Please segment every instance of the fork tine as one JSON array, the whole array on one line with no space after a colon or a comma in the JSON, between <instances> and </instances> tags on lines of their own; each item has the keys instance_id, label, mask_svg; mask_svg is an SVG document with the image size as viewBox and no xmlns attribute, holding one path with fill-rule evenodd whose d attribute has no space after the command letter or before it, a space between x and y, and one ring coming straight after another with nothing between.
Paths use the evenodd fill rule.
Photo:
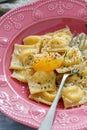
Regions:
<instances>
[{"instance_id":1,"label":"fork tine","mask_svg":"<svg viewBox=\"0 0 87 130\"><path fill-rule=\"evenodd\" d=\"M77 37L76 37L74 45L76 45L78 41L79 37L79 34L77 34Z\"/></svg>"},{"instance_id":2,"label":"fork tine","mask_svg":"<svg viewBox=\"0 0 87 130\"><path fill-rule=\"evenodd\" d=\"M70 41L69 46L72 47L73 45L72 46L74 35L75 37L75 32L74 34L73 32L72 37Z\"/></svg>"},{"instance_id":3,"label":"fork tine","mask_svg":"<svg viewBox=\"0 0 87 130\"><path fill-rule=\"evenodd\" d=\"M73 45L73 41L75 34L74 32L72 35L72 37L70 41L69 46L71 47L76 45L79 39L79 42L78 47L82 54L83 56L84 54L84 48L86 43L87 37L87 36L86 34L83 42L83 45L81 46L83 35L83 33L79 38L79 34L78 33L74 43Z\"/></svg>"},{"instance_id":4,"label":"fork tine","mask_svg":"<svg viewBox=\"0 0 87 130\"><path fill-rule=\"evenodd\" d=\"M82 47L81 52L83 56L84 54L84 48L86 43L87 37L87 35L85 35L85 37Z\"/></svg>"},{"instance_id":5,"label":"fork tine","mask_svg":"<svg viewBox=\"0 0 87 130\"><path fill-rule=\"evenodd\" d=\"M79 39L79 43L78 47L80 50L81 42L82 44L82 39L83 35L81 35L81 37Z\"/></svg>"}]
</instances>

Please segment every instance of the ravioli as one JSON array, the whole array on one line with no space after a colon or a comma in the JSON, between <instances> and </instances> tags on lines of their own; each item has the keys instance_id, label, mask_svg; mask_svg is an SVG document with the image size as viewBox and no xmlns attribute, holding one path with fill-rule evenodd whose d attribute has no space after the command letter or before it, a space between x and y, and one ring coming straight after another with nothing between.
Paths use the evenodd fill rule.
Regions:
<instances>
[{"instance_id":1,"label":"ravioli","mask_svg":"<svg viewBox=\"0 0 87 130\"><path fill-rule=\"evenodd\" d=\"M56 88L55 79L56 81L56 74L52 71L50 72L38 71L34 73L31 78L29 78L28 82L30 93L33 94L45 91L54 91Z\"/></svg>"},{"instance_id":2,"label":"ravioli","mask_svg":"<svg viewBox=\"0 0 87 130\"><path fill-rule=\"evenodd\" d=\"M32 65L32 59L33 61L34 54L36 54L40 52L40 44L30 45L23 45L15 44L14 48L14 52L13 52L10 66L10 69L17 69L18 70L27 68L31 68L32 67L31 63Z\"/></svg>"}]
</instances>

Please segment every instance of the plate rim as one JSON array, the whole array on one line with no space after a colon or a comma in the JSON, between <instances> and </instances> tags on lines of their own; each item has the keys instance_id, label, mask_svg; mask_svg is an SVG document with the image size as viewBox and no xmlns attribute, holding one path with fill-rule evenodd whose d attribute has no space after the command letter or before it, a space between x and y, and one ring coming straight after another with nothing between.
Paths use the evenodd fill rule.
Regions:
<instances>
[{"instance_id":1,"label":"plate rim","mask_svg":"<svg viewBox=\"0 0 87 130\"><path fill-rule=\"evenodd\" d=\"M44 0L37 0L39 1L35 1L31 3L30 3L27 5L22 5L21 7L17 7L17 8L10 11L1 17L0 21L2 21L3 23L4 18L9 16L12 12L15 12L15 10L20 10L21 8L25 8L26 6L30 6L35 4L39 2L42 2ZM1 112L10 117L13 119L14 119L19 122L25 125L27 125L31 127L36 128L38 127L38 125L36 126L34 126L30 121L28 125L27 122L23 121L20 121L18 118L16 119L17 118L12 115L9 114L11 113L8 113L4 112L3 108L0 108ZM84 127L87 127L87 121L84 125ZM78 19L77 17L76 19ZM81 18L81 20L82 20L82 19ZM84 20L83 19L83 21L84 21ZM86 21L86 20L85 19L85 21ZM14 38L13 37L13 39L14 39Z\"/></svg>"}]
</instances>

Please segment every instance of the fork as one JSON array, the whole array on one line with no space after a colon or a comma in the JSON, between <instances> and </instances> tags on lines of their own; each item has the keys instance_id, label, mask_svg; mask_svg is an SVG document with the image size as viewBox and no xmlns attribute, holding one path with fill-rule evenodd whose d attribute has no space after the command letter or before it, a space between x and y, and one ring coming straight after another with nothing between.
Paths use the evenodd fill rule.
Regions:
<instances>
[{"instance_id":1,"label":"fork","mask_svg":"<svg viewBox=\"0 0 87 130\"><path fill-rule=\"evenodd\" d=\"M83 36L82 34L80 38L79 37L79 33L77 36L75 40L75 43L73 45L73 41L75 34L74 32L71 39L71 40L69 44L70 47L75 46L79 39L78 49L79 48L82 54L83 56L84 54L84 48L86 43L87 35L85 35L85 36L82 47L80 47L81 45L82 40ZM80 49L80 48L81 48L82 49Z\"/></svg>"},{"instance_id":2,"label":"fork","mask_svg":"<svg viewBox=\"0 0 87 130\"><path fill-rule=\"evenodd\" d=\"M61 82L58 90L55 98L46 116L39 128L38 130L52 130L52 126L54 118L57 105L59 101L60 95L65 82L68 77L74 74L78 73L79 69L77 68L75 68L68 73L66 73L64 74ZM86 41L87 36L85 36L85 41L84 39L83 45L81 51L82 54L84 54L84 48ZM75 34L73 34L71 40L69 44L70 48L71 47L73 46L72 42L73 44L73 39ZM77 42L79 38L79 33L75 41L74 45L76 45ZM78 46L80 50L80 46L82 39L83 36L80 37L80 42Z\"/></svg>"}]
</instances>

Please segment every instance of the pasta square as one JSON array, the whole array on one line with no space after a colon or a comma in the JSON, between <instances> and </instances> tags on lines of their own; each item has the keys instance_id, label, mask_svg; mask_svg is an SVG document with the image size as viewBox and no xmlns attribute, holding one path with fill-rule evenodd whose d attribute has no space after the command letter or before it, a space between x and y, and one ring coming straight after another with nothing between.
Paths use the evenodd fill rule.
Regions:
<instances>
[{"instance_id":1,"label":"pasta square","mask_svg":"<svg viewBox=\"0 0 87 130\"><path fill-rule=\"evenodd\" d=\"M38 71L34 73L30 79L29 77L28 83L30 91L31 94L40 93L38 92L42 92L45 91L43 92L48 91L54 91L56 88L55 79L56 81L56 76L54 72L52 71L50 72Z\"/></svg>"},{"instance_id":2,"label":"pasta square","mask_svg":"<svg viewBox=\"0 0 87 130\"><path fill-rule=\"evenodd\" d=\"M27 68L31 68L32 61L34 56L34 54L36 54L40 52L40 44L34 45L21 45L15 44L14 48L14 52L13 53L11 62L10 67L10 69L18 69L18 70Z\"/></svg>"}]
</instances>

